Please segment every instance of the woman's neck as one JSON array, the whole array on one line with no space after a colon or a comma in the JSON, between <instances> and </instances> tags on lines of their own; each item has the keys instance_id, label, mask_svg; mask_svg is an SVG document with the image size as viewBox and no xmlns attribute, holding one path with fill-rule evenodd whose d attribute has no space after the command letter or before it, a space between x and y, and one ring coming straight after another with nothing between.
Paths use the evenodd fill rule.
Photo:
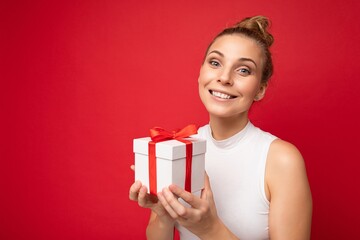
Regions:
<instances>
[{"instance_id":1,"label":"woman's neck","mask_svg":"<svg viewBox=\"0 0 360 240\"><path fill-rule=\"evenodd\" d=\"M244 129L248 122L248 117L246 113L245 115L241 116L230 117L226 118L214 116L210 115L210 126L212 131L212 135L215 140L223 140L228 138L234 135Z\"/></svg>"}]
</instances>

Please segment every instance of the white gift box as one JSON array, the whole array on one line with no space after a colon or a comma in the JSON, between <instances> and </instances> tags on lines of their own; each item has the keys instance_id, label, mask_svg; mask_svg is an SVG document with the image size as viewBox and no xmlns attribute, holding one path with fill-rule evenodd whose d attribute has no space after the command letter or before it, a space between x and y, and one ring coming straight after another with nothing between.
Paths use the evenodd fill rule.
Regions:
<instances>
[{"instance_id":1,"label":"white gift box","mask_svg":"<svg viewBox=\"0 0 360 240\"><path fill-rule=\"evenodd\" d=\"M168 140L166 141L156 143L155 147L156 155L156 172L157 192L160 192L164 188L172 184L175 184L184 189L185 187L186 161L186 144L176 140ZM191 180L191 192L196 192L204 188L204 184L206 141L207 140L195 138L184 138L187 140L191 141L193 146ZM135 155L135 180L140 180L148 189L148 193L150 192L149 185L149 167L148 144L152 139L149 137L134 139L133 148Z\"/></svg>"}]
</instances>

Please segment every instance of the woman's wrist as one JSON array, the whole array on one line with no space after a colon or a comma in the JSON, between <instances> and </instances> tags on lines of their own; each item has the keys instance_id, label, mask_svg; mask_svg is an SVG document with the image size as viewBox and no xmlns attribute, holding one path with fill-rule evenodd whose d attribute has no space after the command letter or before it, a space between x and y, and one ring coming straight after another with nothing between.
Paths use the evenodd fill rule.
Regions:
<instances>
[{"instance_id":1,"label":"woman's wrist","mask_svg":"<svg viewBox=\"0 0 360 240\"><path fill-rule=\"evenodd\" d=\"M175 220L170 217L170 216L166 214L160 215L161 214L151 213L156 215L155 216L154 218L150 220L149 225L152 224L158 225L158 227L163 228L172 228L174 226L175 222Z\"/></svg>"},{"instance_id":2,"label":"woman's wrist","mask_svg":"<svg viewBox=\"0 0 360 240\"><path fill-rule=\"evenodd\" d=\"M204 232L205 233L198 237L203 240L216 240L220 239L235 240L239 240L223 223L219 218L208 231Z\"/></svg>"},{"instance_id":3,"label":"woman's wrist","mask_svg":"<svg viewBox=\"0 0 360 240\"><path fill-rule=\"evenodd\" d=\"M170 219L165 215L161 216L159 216L154 212L153 212L146 230L147 239L162 240L171 240L173 239L174 225L174 220Z\"/></svg>"}]
</instances>

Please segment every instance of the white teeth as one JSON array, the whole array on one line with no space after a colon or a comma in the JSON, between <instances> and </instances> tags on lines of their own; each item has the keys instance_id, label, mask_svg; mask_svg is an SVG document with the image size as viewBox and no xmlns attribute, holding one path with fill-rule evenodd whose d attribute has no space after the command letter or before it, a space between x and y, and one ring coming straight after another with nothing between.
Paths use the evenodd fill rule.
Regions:
<instances>
[{"instance_id":1,"label":"white teeth","mask_svg":"<svg viewBox=\"0 0 360 240\"><path fill-rule=\"evenodd\" d=\"M232 96L223 93L212 91L212 95L223 99L230 99L231 97Z\"/></svg>"}]
</instances>

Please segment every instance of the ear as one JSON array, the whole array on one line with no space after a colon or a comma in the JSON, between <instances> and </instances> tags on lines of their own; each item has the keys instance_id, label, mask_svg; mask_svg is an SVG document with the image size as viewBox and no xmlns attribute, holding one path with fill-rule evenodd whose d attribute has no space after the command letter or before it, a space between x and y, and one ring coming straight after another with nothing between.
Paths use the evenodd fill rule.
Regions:
<instances>
[{"instance_id":1,"label":"ear","mask_svg":"<svg viewBox=\"0 0 360 240\"><path fill-rule=\"evenodd\" d=\"M260 86L259 90L254 99L254 101L260 101L265 95L267 87L268 86L267 83L262 83Z\"/></svg>"}]
</instances>

